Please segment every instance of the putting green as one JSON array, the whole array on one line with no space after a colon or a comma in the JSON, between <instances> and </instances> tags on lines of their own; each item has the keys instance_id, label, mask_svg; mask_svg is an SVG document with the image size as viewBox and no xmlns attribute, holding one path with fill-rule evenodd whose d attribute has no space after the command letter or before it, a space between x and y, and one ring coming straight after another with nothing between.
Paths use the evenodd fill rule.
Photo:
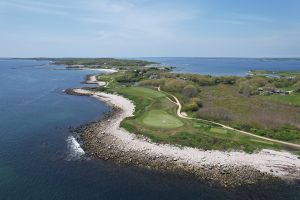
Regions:
<instances>
[{"instance_id":1,"label":"putting green","mask_svg":"<svg viewBox=\"0 0 300 200\"><path fill-rule=\"evenodd\" d=\"M177 118L171 115L164 111L160 110L152 110L148 112L142 117L142 122L146 125L154 127L165 128L176 128L184 125L183 124L178 118Z\"/></svg>"}]
</instances>

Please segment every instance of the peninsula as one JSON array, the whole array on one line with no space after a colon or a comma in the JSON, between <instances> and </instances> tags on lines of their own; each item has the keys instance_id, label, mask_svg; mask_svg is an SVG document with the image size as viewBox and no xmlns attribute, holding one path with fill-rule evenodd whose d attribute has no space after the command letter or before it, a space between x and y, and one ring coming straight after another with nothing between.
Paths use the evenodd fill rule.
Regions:
<instances>
[{"instance_id":1,"label":"peninsula","mask_svg":"<svg viewBox=\"0 0 300 200\"><path fill-rule=\"evenodd\" d=\"M111 73L105 73L88 76L86 83L95 84L90 87L65 90L70 94L91 96L106 102L112 106L112 112L108 113L101 121L88 124L78 129L86 152L91 156L106 160L113 160L120 163L133 165L162 170L193 174L201 179L226 186L231 187L263 181L276 180L280 178L287 180L295 180L300 178L300 120L299 116L300 78L299 73L291 73L290 77L286 71L284 76L268 76L269 73L253 72L246 77L230 76L219 77L207 75L174 73L170 67L165 67L148 61L113 59L54 59L55 64L66 64L68 69L94 69L115 70Z\"/></svg>"}]
</instances>

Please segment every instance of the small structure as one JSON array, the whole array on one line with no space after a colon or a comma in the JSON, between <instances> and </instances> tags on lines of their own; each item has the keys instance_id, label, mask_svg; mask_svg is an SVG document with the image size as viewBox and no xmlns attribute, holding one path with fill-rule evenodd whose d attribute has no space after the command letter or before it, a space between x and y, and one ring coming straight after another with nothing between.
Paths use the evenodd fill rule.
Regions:
<instances>
[{"instance_id":1,"label":"small structure","mask_svg":"<svg viewBox=\"0 0 300 200\"><path fill-rule=\"evenodd\" d=\"M286 91L275 88L270 87L266 87L264 88L258 88L257 91L258 91L260 95L265 95L278 94L285 95L289 95L294 91Z\"/></svg>"},{"instance_id":2,"label":"small structure","mask_svg":"<svg viewBox=\"0 0 300 200\"><path fill-rule=\"evenodd\" d=\"M265 90L262 88L258 88L259 93L260 92L263 92Z\"/></svg>"},{"instance_id":3,"label":"small structure","mask_svg":"<svg viewBox=\"0 0 300 200\"><path fill-rule=\"evenodd\" d=\"M148 79L153 80L158 78L158 75L157 74L153 74L148 77L150 78Z\"/></svg>"},{"instance_id":4,"label":"small structure","mask_svg":"<svg viewBox=\"0 0 300 200\"><path fill-rule=\"evenodd\" d=\"M297 77L293 76L289 76L285 78L289 80L293 80Z\"/></svg>"}]
</instances>

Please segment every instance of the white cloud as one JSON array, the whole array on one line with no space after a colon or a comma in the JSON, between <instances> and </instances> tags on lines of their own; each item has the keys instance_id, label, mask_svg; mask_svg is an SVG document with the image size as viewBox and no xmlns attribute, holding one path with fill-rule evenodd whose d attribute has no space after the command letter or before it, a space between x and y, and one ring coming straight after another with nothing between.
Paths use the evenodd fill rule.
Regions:
<instances>
[{"instance_id":1,"label":"white cloud","mask_svg":"<svg viewBox=\"0 0 300 200\"><path fill-rule=\"evenodd\" d=\"M148 39L155 38L166 39L180 33L182 31L178 28L182 22L183 23L194 18L196 14L195 10L189 9L184 9L177 7L170 9L165 9L158 7L151 7L143 6L135 1L108 1L93 1L85 6L90 11L88 16L82 16L78 18L81 22L90 23L94 23L99 29L98 33L102 33L100 38L106 39L110 38L112 39L117 36L129 39L137 40L140 39Z\"/></svg>"},{"instance_id":2,"label":"white cloud","mask_svg":"<svg viewBox=\"0 0 300 200\"><path fill-rule=\"evenodd\" d=\"M47 3L34 1L30 1L30 0L25 2L23 1L17 1L11 0L9 1L5 0L1 2L0 1L0 6L4 7L4 9L7 8L15 8L20 10L21 11L25 11L36 12L40 14L60 15L66 15L70 14L66 11L66 7L61 5Z\"/></svg>"},{"instance_id":3,"label":"white cloud","mask_svg":"<svg viewBox=\"0 0 300 200\"><path fill-rule=\"evenodd\" d=\"M147 0L91 0L87 1L85 0L71 1L65 0L48 2L42 1L26 0L28 1L16 0L4 0L1 4L7 7L13 7L23 11L28 11L34 14L54 15L65 16L65 20L77 21L81 23L89 25L90 30L94 31L95 37L99 35L99 40L104 39L106 40L120 38L132 40L168 39L180 34L184 31L179 28L181 24L194 18L198 11L191 8L183 7L179 5L175 5L167 7L153 3L149 4Z\"/></svg>"},{"instance_id":4,"label":"white cloud","mask_svg":"<svg viewBox=\"0 0 300 200\"><path fill-rule=\"evenodd\" d=\"M5 17L8 18L9 14L13 17L23 17L29 22L45 18L49 23L44 25L43 20L39 20L35 23L28 23L30 28L19 29L23 24L8 24L7 28L0 30L2 44L7 44L7 48L14 52L16 47L20 53L40 52L41 56L230 56L265 55L269 52L292 52L288 49L294 49L295 53L299 52L299 28L292 27L293 34L289 29L271 30L265 25L276 23L264 16L234 13L215 13L213 9L204 13L199 6L194 8L191 4L165 3L161 1L135 0L54 0L50 1L42 0L0 0L1 13L5 9ZM59 16L61 22L57 23L55 16ZM47 27L47 31L43 30L43 26ZM1 23L7 20L0 19ZM234 29L236 25L242 26ZM271 26L275 29L278 26ZM16 26L14 30L11 26Z\"/></svg>"}]
</instances>

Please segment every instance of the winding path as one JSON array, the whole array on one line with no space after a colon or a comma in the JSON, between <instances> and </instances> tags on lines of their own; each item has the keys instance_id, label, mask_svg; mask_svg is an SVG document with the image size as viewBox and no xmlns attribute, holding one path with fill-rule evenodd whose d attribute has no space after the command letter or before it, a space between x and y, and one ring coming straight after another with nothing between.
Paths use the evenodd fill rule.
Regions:
<instances>
[{"instance_id":1,"label":"winding path","mask_svg":"<svg viewBox=\"0 0 300 200\"><path fill-rule=\"evenodd\" d=\"M248 132L236 129L226 125L212 121L208 120L200 119L196 118L188 117L182 114L181 109L182 111L182 106L180 102L177 97L171 94L161 90L159 86L157 90L165 93L173 97L175 101L175 102L169 98L167 97L171 102L176 104L178 106L177 111L177 113L178 117L186 119L195 120L211 123L222 127L223 128L234 131L244 134L261 139L272 142L285 145L291 147L300 149L300 145L292 143L274 139L269 138L261 136Z\"/></svg>"}]
</instances>

